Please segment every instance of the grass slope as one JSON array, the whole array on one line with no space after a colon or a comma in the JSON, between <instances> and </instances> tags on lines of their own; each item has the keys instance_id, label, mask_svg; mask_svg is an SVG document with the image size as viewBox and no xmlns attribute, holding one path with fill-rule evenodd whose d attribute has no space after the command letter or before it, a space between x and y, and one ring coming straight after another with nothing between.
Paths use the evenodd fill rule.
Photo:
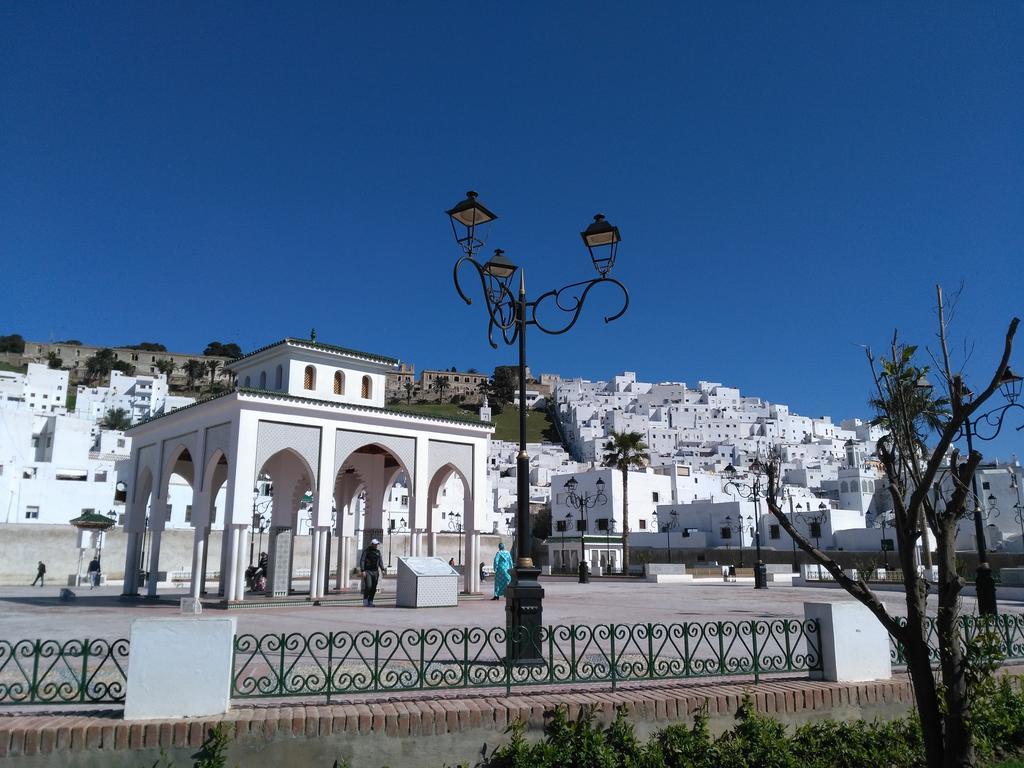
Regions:
<instances>
[{"instance_id":1,"label":"grass slope","mask_svg":"<svg viewBox=\"0 0 1024 768\"><path fill-rule=\"evenodd\" d=\"M454 404L442 403L407 404L403 402L388 406L394 410L411 412L441 417L476 421L479 417L477 413ZM546 413L538 411L529 411L527 415L527 442L558 441L557 435ZM519 439L518 409L508 407L499 415L494 417L495 427L494 439L515 442Z\"/></svg>"}]
</instances>

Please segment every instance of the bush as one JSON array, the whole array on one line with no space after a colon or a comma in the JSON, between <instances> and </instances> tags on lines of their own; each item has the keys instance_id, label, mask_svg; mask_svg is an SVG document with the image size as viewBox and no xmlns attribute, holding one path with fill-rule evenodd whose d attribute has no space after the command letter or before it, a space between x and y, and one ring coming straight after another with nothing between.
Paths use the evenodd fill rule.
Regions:
<instances>
[{"instance_id":1,"label":"bush","mask_svg":"<svg viewBox=\"0 0 1024 768\"><path fill-rule=\"evenodd\" d=\"M542 741L532 744L525 739L525 726L519 722L510 727L511 741L495 750L484 764L487 768L777 768L862 768L867 765L888 768L919 768L925 764L919 723L914 716L889 722L840 722L825 720L804 725L789 734L783 724L757 712L747 696L736 715L737 725L716 739L709 734L707 713L697 713L693 725L673 725L657 731L645 744L639 741L623 707L608 728L595 723L594 710L586 710L576 722L569 722L564 708L557 708L546 725ZM1007 680L975 715L980 757L1014 755L1024 750L1024 699Z\"/></svg>"}]
</instances>

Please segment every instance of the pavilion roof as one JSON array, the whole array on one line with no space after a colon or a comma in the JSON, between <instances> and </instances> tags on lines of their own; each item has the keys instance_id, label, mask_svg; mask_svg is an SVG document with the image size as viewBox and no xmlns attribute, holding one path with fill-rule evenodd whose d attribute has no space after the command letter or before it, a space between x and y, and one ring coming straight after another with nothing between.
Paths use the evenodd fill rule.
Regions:
<instances>
[{"instance_id":1,"label":"pavilion roof","mask_svg":"<svg viewBox=\"0 0 1024 768\"><path fill-rule=\"evenodd\" d=\"M287 337L280 340L252 351L226 365L230 369L240 362L274 348L285 344L311 349L388 364L395 366L399 364L399 359L361 351L308 339L302 339L291 337Z\"/></svg>"},{"instance_id":2,"label":"pavilion roof","mask_svg":"<svg viewBox=\"0 0 1024 768\"><path fill-rule=\"evenodd\" d=\"M99 529L104 530L116 525L116 520L105 515L93 512L87 512L69 521L69 523L77 528L92 529Z\"/></svg>"}]
</instances>

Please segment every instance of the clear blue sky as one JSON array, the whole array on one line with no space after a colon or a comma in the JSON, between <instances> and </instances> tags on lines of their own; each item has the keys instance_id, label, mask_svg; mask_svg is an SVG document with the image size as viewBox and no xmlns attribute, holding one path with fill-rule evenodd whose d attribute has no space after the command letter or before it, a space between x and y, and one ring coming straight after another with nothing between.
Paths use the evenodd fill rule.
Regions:
<instances>
[{"instance_id":1,"label":"clear blue sky","mask_svg":"<svg viewBox=\"0 0 1024 768\"><path fill-rule=\"evenodd\" d=\"M422 367L492 367L515 358L485 345L483 308L459 303L449 276L456 253L444 211L472 187L500 215L489 240L527 268L528 287L535 292L591 274L577 232L602 210L624 235L615 274L631 288L632 308L619 322L604 326L599 295L570 335L530 338L531 369L597 378L632 369L644 380L724 381L811 415L862 416L870 382L859 343L883 348L895 326L911 341L933 342L933 285L965 286L954 331L973 348L967 371L977 377L991 364L1010 315L1022 312L1024 225L1024 5L1017 3L355 3L22 3L0 7L0 332L110 344L157 340L178 351L200 350L211 338L251 347L317 327L320 339L400 357ZM997 448L1006 455L1024 442L1017 432ZM1016 363L1024 369L1024 337Z\"/></svg>"}]
</instances>

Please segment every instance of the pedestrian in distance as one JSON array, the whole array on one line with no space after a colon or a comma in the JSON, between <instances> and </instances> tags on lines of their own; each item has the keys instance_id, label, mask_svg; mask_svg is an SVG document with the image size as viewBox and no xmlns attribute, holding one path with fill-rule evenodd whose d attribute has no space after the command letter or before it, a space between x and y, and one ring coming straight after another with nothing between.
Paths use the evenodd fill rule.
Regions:
<instances>
[{"instance_id":1,"label":"pedestrian in distance","mask_svg":"<svg viewBox=\"0 0 1024 768\"><path fill-rule=\"evenodd\" d=\"M44 562L38 561L37 574L35 579L32 583L32 586L36 586L37 581L41 587L45 587L44 579L46 572L46 567Z\"/></svg>"},{"instance_id":2,"label":"pedestrian in distance","mask_svg":"<svg viewBox=\"0 0 1024 768\"><path fill-rule=\"evenodd\" d=\"M379 548L380 542L375 537L366 548L361 552L359 560L359 567L362 584L363 605L367 607L374 607L374 598L378 587L380 575L386 571L383 562L383 558Z\"/></svg>"},{"instance_id":3,"label":"pedestrian in distance","mask_svg":"<svg viewBox=\"0 0 1024 768\"><path fill-rule=\"evenodd\" d=\"M481 582L486 580L486 572L484 564L481 561L479 569L479 574Z\"/></svg>"},{"instance_id":4,"label":"pedestrian in distance","mask_svg":"<svg viewBox=\"0 0 1024 768\"><path fill-rule=\"evenodd\" d=\"M504 543L499 543L497 552L494 557L493 565L494 569L494 577L493 600L498 600L503 596L505 591L511 580L512 559L510 554L505 548Z\"/></svg>"},{"instance_id":5,"label":"pedestrian in distance","mask_svg":"<svg viewBox=\"0 0 1024 768\"><path fill-rule=\"evenodd\" d=\"M457 567L456 566L455 560L454 558L450 558L448 565L453 568Z\"/></svg>"},{"instance_id":6,"label":"pedestrian in distance","mask_svg":"<svg viewBox=\"0 0 1024 768\"><path fill-rule=\"evenodd\" d=\"M87 571L91 590L99 586L100 580L100 561L98 557L94 557L90 562Z\"/></svg>"}]
</instances>

